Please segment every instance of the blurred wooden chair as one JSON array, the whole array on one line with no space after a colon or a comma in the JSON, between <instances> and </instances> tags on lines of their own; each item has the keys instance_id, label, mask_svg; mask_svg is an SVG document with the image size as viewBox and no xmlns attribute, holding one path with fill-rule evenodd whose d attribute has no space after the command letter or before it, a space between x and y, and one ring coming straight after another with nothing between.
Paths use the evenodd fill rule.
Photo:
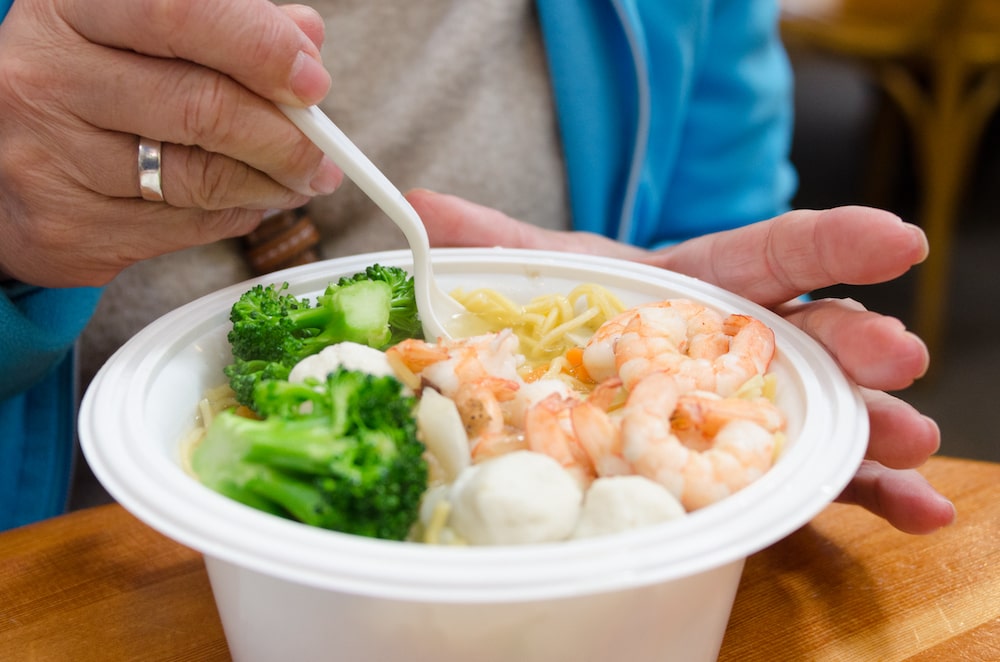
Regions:
<instances>
[{"instance_id":1,"label":"blurred wooden chair","mask_svg":"<svg viewBox=\"0 0 1000 662\"><path fill-rule=\"evenodd\" d=\"M920 188L918 220L929 238L931 254L918 270L913 325L936 357L943 344L946 330L947 300L953 236L966 182L976 158L979 139L1000 102L1000 0L782 0L781 29L792 56L797 48L809 49L862 63L871 73L874 82L906 120L916 156L916 172Z\"/></svg>"}]
</instances>

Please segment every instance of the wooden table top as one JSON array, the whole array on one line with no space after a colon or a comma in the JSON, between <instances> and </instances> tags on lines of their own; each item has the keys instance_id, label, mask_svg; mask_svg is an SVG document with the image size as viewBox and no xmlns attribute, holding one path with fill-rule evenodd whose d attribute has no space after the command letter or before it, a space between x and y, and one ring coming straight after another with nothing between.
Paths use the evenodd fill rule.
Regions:
<instances>
[{"instance_id":1,"label":"wooden table top","mask_svg":"<svg viewBox=\"0 0 1000 662\"><path fill-rule=\"evenodd\" d=\"M1000 527L1000 464L934 457L921 472L958 507L958 523L928 537L905 535L860 509L833 504L808 525L748 559L719 660L745 662L787 660L921 660L1000 660L1000 549L996 535ZM229 655L201 556L152 530L115 504L81 511L0 534L0 658L8 659L85 662L89 660L228 660Z\"/></svg>"}]
</instances>

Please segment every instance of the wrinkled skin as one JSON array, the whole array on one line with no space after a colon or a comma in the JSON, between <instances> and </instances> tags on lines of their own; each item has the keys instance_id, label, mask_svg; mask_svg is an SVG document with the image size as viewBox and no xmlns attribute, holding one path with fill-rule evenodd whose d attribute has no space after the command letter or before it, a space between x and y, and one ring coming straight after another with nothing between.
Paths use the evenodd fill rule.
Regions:
<instances>
[{"instance_id":1,"label":"wrinkled skin","mask_svg":"<svg viewBox=\"0 0 1000 662\"><path fill-rule=\"evenodd\" d=\"M838 500L862 506L904 532L918 534L929 533L954 521L955 508L915 470L940 448L940 431L935 422L887 391L906 388L926 372L930 360L925 344L897 319L869 311L855 301L834 299L795 301L802 294L837 283L870 284L894 279L925 258L929 247L922 231L887 212L857 206L820 211L795 211L751 226L697 238L653 253L588 233L558 233L526 224L458 198L420 190L408 193L408 199L424 220L433 244L440 246L504 246L581 252L629 259L699 277L773 309L824 345L851 378L861 385L872 425L866 460Z\"/></svg>"},{"instance_id":2,"label":"wrinkled skin","mask_svg":"<svg viewBox=\"0 0 1000 662\"><path fill-rule=\"evenodd\" d=\"M272 100L301 106L317 102L327 93L330 81L319 59L324 25L315 11L299 6L277 7L267 0L105 0L97 10L93 0L18 0L0 27L0 179L0 272L25 282L45 286L101 285L136 260L249 232L259 223L264 209L298 207L315 194L332 192L343 178L339 170L276 109ZM139 135L163 141L162 175L165 204L140 199L136 153Z\"/></svg>"}]
</instances>

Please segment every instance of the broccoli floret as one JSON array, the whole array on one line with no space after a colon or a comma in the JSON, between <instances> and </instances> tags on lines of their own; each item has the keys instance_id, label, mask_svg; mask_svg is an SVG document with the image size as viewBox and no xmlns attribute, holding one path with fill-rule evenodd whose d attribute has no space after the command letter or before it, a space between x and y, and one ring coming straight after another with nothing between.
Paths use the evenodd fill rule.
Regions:
<instances>
[{"instance_id":1,"label":"broccoli floret","mask_svg":"<svg viewBox=\"0 0 1000 662\"><path fill-rule=\"evenodd\" d=\"M218 414L192 455L192 466L199 479L209 487L247 505L316 526L363 536L403 540L416 520L428 477L423 444L417 439L414 415L415 397L403 394L401 382L391 377L378 377L342 368L328 376L326 382L291 383L279 380L260 381L253 396L262 420L243 417L229 411Z\"/></svg>"},{"instance_id":2,"label":"broccoli floret","mask_svg":"<svg viewBox=\"0 0 1000 662\"><path fill-rule=\"evenodd\" d=\"M422 325L417 310L413 278L402 268L376 264L366 268L366 270L351 277L341 278L337 285L344 286L350 283L365 280L372 280L385 282L390 285L391 293L389 324L391 335L390 344L393 345L405 339L423 337Z\"/></svg>"},{"instance_id":3,"label":"broccoli floret","mask_svg":"<svg viewBox=\"0 0 1000 662\"><path fill-rule=\"evenodd\" d=\"M224 373L228 378L230 386L234 391L238 402L256 409L253 396L257 385L264 380L287 380L294 363L289 365L276 361L235 359L233 363L224 368Z\"/></svg>"},{"instance_id":4,"label":"broccoli floret","mask_svg":"<svg viewBox=\"0 0 1000 662\"><path fill-rule=\"evenodd\" d=\"M349 341L383 349L406 338L423 337L417 313L412 279L400 268L375 265L365 271L330 284L313 305L306 299L299 299L287 292L288 285L257 285L245 292L232 307L230 317L233 326L228 335L235 361L224 369L239 402L255 410L257 406L252 397L257 384L268 379L286 379L292 368L302 359L336 343Z\"/></svg>"},{"instance_id":5,"label":"broccoli floret","mask_svg":"<svg viewBox=\"0 0 1000 662\"><path fill-rule=\"evenodd\" d=\"M292 364L334 343L348 340L380 348L388 342L390 335L388 324L391 289L386 282L374 281L360 281L344 287L332 285L318 298L315 306L286 292L288 285L258 285L242 295L232 307L230 317L233 326L228 335L235 359L278 361Z\"/></svg>"}]
</instances>

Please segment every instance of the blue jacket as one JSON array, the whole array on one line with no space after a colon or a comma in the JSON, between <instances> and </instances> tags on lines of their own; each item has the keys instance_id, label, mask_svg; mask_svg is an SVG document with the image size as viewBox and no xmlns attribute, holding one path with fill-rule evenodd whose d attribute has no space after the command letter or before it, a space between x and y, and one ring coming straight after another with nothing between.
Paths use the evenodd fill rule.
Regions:
<instances>
[{"instance_id":1,"label":"blue jacket","mask_svg":"<svg viewBox=\"0 0 1000 662\"><path fill-rule=\"evenodd\" d=\"M537 0L556 98L568 175L574 227L642 246L651 247L771 217L788 209L795 186L795 174L788 160L792 120L791 73L777 30L778 9L776 0L592 0L588 2Z\"/></svg>"},{"instance_id":2,"label":"blue jacket","mask_svg":"<svg viewBox=\"0 0 1000 662\"><path fill-rule=\"evenodd\" d=\"M568 174L574 227L639 245L654 246L771 217L787 209L796 182L788 158L791 129L791 75L777 32L777 8L775 0L594 0L588 2L537 0L550 66ZM50 290L7 285L0 300L0 520L0 530L62 512L69 484L75 425L72 346L96 305L99 289ZM0 18L12 2L0 0Z\"/></svg>"}]
</instances>

